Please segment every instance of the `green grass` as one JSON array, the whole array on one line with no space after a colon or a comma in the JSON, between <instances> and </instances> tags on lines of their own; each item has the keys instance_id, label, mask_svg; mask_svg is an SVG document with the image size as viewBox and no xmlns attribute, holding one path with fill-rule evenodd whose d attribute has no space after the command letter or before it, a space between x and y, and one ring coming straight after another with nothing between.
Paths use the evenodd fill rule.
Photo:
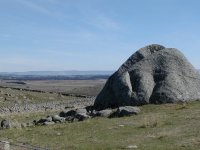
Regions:
<instances>
[{"instance_id":1,"label":"green grass","mask_svg":"<svg viewBox=\"0 0 200 150\"><path fill-rule=\"evenodd\" d=\"M15 122L24 123L30 122L34 120L38 120L42 118L40 117L47 117L48 115L52 115L59 114L60 111L56 110L57 111L53 110L52 111L50 110L48 111L35 112L31 112L13 113L12 115L8 114L0 114L0 120L5 119L9 119L13 121L14 120Z\"/></svg>"},{"instance_id":2,"label":"green grass","mask_svg":"<svg viewBox=\"0 0 200 150\"><path fill-rule=\"evenodd\" d=\"M97 118L88 120L81 122L59 124L48 126L40 126L22 129L16 129L0 130L1 138L6 138L14 142L19 141L48 148L57 150L64 149L124 149L130 145L136 145L138 150L195 150L200 148L200 102L196 102L192 102L188 104L176 104L154 105L148 105L140 107L142 112L139 115L135 116L120 118L109 119L105 118ZM19 116L15 115L15 119L24 120L23 118L30 118L46 116L46 114L31 114L27 117L26 115Z\"/></svg>"}]
</instances>

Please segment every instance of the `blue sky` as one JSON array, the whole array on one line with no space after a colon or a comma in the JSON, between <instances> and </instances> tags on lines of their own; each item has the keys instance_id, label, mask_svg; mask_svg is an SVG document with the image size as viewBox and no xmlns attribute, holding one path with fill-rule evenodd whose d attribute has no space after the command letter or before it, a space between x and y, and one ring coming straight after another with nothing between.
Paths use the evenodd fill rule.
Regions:
<instances>
[{"instance_id":1,"label":"blue sky","mask_svg":"<svg viewBox=\"0 0 200 150\"><path fill-rule=\"evenodd\" d=\"M196 68L200 68L200 17L199 0L0 0L0 72L5 71L21 71L46 70L115 70L132 54L137 50L142 47L149 44L156 43L161 44L167 47L175 47L182 51Z\"/></svg>"}]
</instances>

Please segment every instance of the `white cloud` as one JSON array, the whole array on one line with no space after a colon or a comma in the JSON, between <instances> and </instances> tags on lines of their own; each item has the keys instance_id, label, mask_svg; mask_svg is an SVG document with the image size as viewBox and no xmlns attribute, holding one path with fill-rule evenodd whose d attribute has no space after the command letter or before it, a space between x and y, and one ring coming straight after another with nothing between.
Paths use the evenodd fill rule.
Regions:
<instances>
[{"instance_id":1,"label":"white cloud","mask_svg":"<svg viewBox=\"0 0 200 150\"><path fill-rule=\"evenodd\" d=\"M55 12L55 8L54 10L51 10L49 6L50 6L54 7L57 3L58 5L58 0L57 1L55 0L46 0L41 2L37 1L36 3L36 1L28 0L15 0L19 3L24 6L29 8L34 11L38 13L43 13L41 14L47 15L52 17L56 17L57 19L61 18L66 17L64 14L59 11L59 10L58 8ZM48 8L47 5L44 4L48 4Z\"/></svg>"},{"instance_id":2,"label":"white cloud","mask_svg":"<svg viewBox=\"0 0 200 150\"><path fill-rule=\"evenodd\" d=\"M89 23L90 24L95 26L99 28L103 28L115 30L119 29L119 24L115 21L107 16L100 14L101 15L93 16Z\"/></svg>"},{"instance_id":3,"label":"white cloud","mask_svg":"<svg viewBox=\"0 0 200 150\"><path fill-rule=\"evenodd\" d=\"M49 15L51 15L51 11L50 11L44 7L35 3L30 0L17 0L18 2L27 7L28 7L37 12L39 12Z\"/></svg>"}]
</instances>

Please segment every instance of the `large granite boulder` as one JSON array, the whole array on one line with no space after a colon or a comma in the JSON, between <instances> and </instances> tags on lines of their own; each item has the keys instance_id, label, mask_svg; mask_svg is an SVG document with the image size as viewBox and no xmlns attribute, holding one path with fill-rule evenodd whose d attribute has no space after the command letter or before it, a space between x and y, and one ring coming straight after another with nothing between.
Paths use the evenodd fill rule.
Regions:
<instances>
[{"instance_id":1,"label":"large granite boulder","mask_svg":"<svg viewBox=\"0 0 200 150\"><path fill-rule=\"evenodd\" d=\"M100 110L108 108L113 108L121 106L134 106L146 104L151 103L174 103L180 101L189 101L196 100L200 99L200 76L196 69L192 66L180 51L174 48L165 48L164 46L153 44L140 49L129 58L108 80L104 87L97 97L94 104L94 109Z\"/></svg>"}]
</instances>

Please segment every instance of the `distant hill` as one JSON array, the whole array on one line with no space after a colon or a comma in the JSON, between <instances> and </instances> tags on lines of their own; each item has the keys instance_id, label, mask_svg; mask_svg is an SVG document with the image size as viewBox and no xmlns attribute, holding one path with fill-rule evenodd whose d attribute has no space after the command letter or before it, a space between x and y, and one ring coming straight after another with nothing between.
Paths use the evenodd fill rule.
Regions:
<instances>
[{"instance_id":1,"label":"distant hill","mask_svg":"<svg viewBox=\"0 0 200 150\"><path fill-rule=\"evenodd\" d=\"M31 76L73 76L82 75L80 76L85 75L110 75L115 71L75 71L71 70L73 71L36 71L20 72L0 72L0 75L17 75L28 76L26 75Z\"/></svg>"},{"instance_id":2,"label":"distant hill","mask_svg":"<svg viewBox=\"0 0 200 150\"><path fill-rule=\"evenodd\" d=\"M0 79L5 80L85 80L102 79L106 79L115 71L30 71L26 72L0 72Z\"/></svg>"}]
</instances>

